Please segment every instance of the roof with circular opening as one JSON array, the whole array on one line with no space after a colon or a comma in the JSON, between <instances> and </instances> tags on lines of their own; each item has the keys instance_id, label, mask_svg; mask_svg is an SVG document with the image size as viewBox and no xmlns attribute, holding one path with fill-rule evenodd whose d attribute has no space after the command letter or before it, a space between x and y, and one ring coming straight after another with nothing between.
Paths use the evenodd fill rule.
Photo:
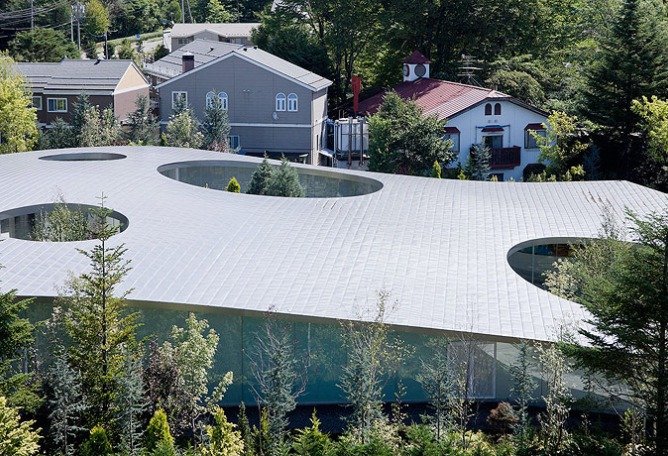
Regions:
<instances>
[{"instance_id":1,"label":"roof with circular opening","mask_svg":"<svg viewBox=\"0 0 668 456\"><path fill-rule=\"evenodd\" d=\"M602 220L600 205L607 203L622 218L625 206L641 214L666 207L667 195L623 181L559 183L475 182L329 170L294 164L296 168L379 182L381 189L360 196L317 198L281 198L229 193L169 179L157 169L177 162L219 162L224 165L259 164L259 159L204 151L153 147L128 147L35 152L0 156L0 212L56 201L61 194L67 202L95 205L103 192L108 206L125 215L131 224L108 242L125 243L132 268L122 287L132 288L131 301L216 307L257 313L269 310L309 318L354 318L362 313L359 308L373 305L377 290L387 290L400 306L389 317L389 323L413 328L471 332L498 339L509 338L550 339L559 323L586 317L579 305L556 297L527 282L512 270L506 258L513 247L532 239L595 237ZM54 297L70 271L79 273L87 269L87 259L74 248L91 248L96 241L48 244L7 238L0 242L0 285L4 289L17 288L20 295ZM46 155L65 154L125 154L124 160L98 160L73 163L39 160Z\"/></svg>"}]
</instances>

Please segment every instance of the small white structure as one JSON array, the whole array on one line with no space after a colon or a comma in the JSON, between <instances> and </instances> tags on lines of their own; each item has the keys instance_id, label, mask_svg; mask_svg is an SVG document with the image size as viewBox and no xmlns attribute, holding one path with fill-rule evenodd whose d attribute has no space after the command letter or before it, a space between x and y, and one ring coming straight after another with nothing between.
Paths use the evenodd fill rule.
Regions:
<instances>
[{"instance_id":1,"label":"small white structure","mask_svg":"<svg viewBox=\"0 0 668 456\"><path fill-rule=\"evenodd\" d=\"M251 36L252 30L258 27L261 23L176 23L172 28L168 35L163 37L163 41L171 52L197 39L204 39L242 45L247 45L252 44Z\"/></svg>"}]
</instances>

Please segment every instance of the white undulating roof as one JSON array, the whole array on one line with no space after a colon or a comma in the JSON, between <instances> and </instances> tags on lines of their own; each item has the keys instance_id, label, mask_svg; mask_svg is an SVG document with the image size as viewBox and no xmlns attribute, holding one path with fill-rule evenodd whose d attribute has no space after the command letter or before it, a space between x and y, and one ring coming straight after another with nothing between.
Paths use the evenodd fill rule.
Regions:
<instances>
[{"instance_id":1,"label":"white undulating roof","mask_svg":"<svg viewBox=\"0 0 668 456\"><path fill-rule=\"evenodd\" d=\"M0 212L20 207L53 202L62 194L68 202L96 205L102 192L108 197L107 204L129 218L129 227L109 242L125 244L132 268L119 291L132 288L131 301L212 307L262 313L271 308L280 313L309 318L355 318L373 307L378 290L385 290L400 304L387 320L393 324L421 329L468 331L494 339L507 337L549 340L563 321L581 321L586 315L579 305L553 296L521 279L508 265L507 254L514 245L534 238L595 237L601 223L601 204L606 201L622 217L625 206L641 214L667 207L667 195L628 182L524 183L473 182L369 173L362 173L383 183L383 189L368 195L343 198L282 198L229 193L185 184L167 178L156 171L160 165L182 161L207 160L259 162L253 158L193 150L151 147L97 149L126 154L126 160L71 162L39 160L54 150L0 156ZM10 239L0 242L1 284L3 289L17 288L19 295L55 297L71 271L76 275L87 269L88 261L75 248L90 249L96 242L47 243ZM73 154L82 150L56 151ZM358 175L353 171L331 171Z\"/></svg>"}]
</instances>

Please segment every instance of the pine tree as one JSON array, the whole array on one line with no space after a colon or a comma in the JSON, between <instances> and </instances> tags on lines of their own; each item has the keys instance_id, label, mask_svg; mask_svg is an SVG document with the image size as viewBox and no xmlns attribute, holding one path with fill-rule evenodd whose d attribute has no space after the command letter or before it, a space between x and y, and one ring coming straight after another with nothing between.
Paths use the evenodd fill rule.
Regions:
<instances>
[{"instance_id":1,"label":"pine tree","mask_svg":"<svg viewBox=\"0 0 668 456\"><path fill-rule=\"evenodd\" d=\"M96 425L91 429L89 438L82 444L80 451L80 456L113 456L113 449L108 437L107 432L101 425Z\"/></svg>"},{"instance_id":2,"label":"pine tree","mask_svg":"<svg viewBox=\"0 0 668 456\"><path fill-rule=\"evenodd\" d=\"M262 162L253 173L249 185L247 193L250 194L262 195L266 194L267 185L275 169L269 164L266 154Z\"/></svg>"},{"instance_id":3,"label":"pine tree","mask_svg":"<svg viewBox=\"0 0 668 456\"><path fill-rule=\"evenodd\" d=\"M85 121L86 112L89 111L92 106L86 93L81 93L78 98L76 103L74 103L74 110L70 124L73 141L73 145L70 147L76 147L80 142L80 137Z\"/></svg>"},{"instance_id":4,"label":"pine tree","mask_svg":"<svg viewBox=\"0 0 668 456\"><path fill-rule=\"evenodd\" d=\"M209 445L200 447L199 454L202 456L242 456L244 449L244 442L239 431L234 429L236 426L228 421L222 408L216 406L213 412L215 424L206 426L206 430L209 438Z\"/></svg>"},{"instance_id":5,"label":"pine tree","mask_svg":"<svg viewBox=\"0 0 668 456\"><path fill-rule=\"evenodd\" d=\"M281 160L281 165L278 169L274 170L270 178L267 183L265 194L272 196L295 197L304 197L305 195L304 189L299 182L299 175L295 169L291 166L289 161L284 156Z\"/></svg>"},{"instance_id":6,"label":"pine tree","mask_svg":"<svg viewBox=\"0 0 668 456\"><path fill-rule=\"evenodd\" d=\"M329 450L332 445L331 441L328 435L324 433L320 430L320 421L317 417L315 409L314 410L311 417L311 426L308 428L298 430L292 448L295 453L300 456L325 456L329 454Z\"/></svg>"},{"instance_id":7,"label":"pine tree","mask_svg":"<svg viewBox=\"0 0 668 456\"><path fill-rule=\"evenodd\" d=\"M296 399L305 390L305 381L304 368L300 366L291 335L290 327L287 322L278 321L269 317L265 323L264 328L255 337L257 344L251 360L251 370L257 384L253 391L259 403L266 409L269 435L270 439L267 446L269 455L278 455L283 453L286 447L287 430L289 423L287 415L296 408Z\"/></svg>"},{"instance_id":8,"label":"pine tree","mask_svg":"<svg viewBox=\"0 0 668 456\"><path fill-rule=\"evenodd\" d=\"M167 125L166 139L167 145L175 147L191 148L196 149L202 145L204 138L202 134L199 130L199 123L197 119L190 108L186 107L171 116Z\"/></svg>"},{"instance_id":9,"label":"pine tree","mask_svg":"<svg viewBox=\"0 0 668 456\"><path fill-rule=\"evenodd\" d=\"M75 147L75 138L73 128L66 122L62 119L58 117L51 124L51 129L44 133L43 144L43 149L57 149Z\"/></svg>"},{"instance_id":10,"label":"pine tree","mask_svg":"<svg viewBox=\"0 0 668 456\"><path fill-rule=\"evenodd\" d=\"M66 355L62 352L56 354L53 365L50 370L50 380L49 384L52 391L49 403L52 410L49 416L50 424L50 432L54 443L62 455L71 456L75 454L75 443L79 435L87 429L80 425L83 414L87 410L86 399L81 392L81 376L68 365Z\"/></svg>"},{"instance_id":11,"label":"pine tree","mask_svg":"<svg viewBox=\"0 0 668 456\"><path fill-rule=\"evenodd\" d=\"M155 132L158 126L157 120L150 108L148 98L144 95L139 95L135 101L136 110L129 114L128 123L130 129L128 137L129 141L136 145L151 145L154 141Z\"/></svg>"},{"instance_id":12,"label":"pine tree","mask_svg":"<svg viewBox=\"0 0 668 456\"><path fill-rule=\"evenodd\" d=\"M241 190L239 182L237 181L235 177L232 177L228 183L226 190L229 192L238 193L240 193Z\"/></svg>"},{"instance_id":13,"label":"pine tree","mask_svg":"<svg viewBox=\"0 0 668 456\"><path fill-rule=\"evenodd\" d=\"M160 446L174 448L174 441L170 431L169 425L167 419L167 415L163 409L157 409L150 421L145 434L145 450L148 452L152 452Z\"/></svg>"},{"instance_id":14,"label":"pine tree","mask_svg":"<svg viewBox=\"0 0 668 456\"><path fill-rule=\"evenodd\" d=\"M249 422L246 412L245 402L244 404L243 400L240 405L237 418L238 428L239 432L244 443L244 447L243 456L250 456L253 454L252 451L253 441L252 434Z\"/></svg>"},{"instance_id":15,"label":"pine tree","mask_svg":"<svg viewBox=\"0 0 668 456\"><path fill-rule=\"evenodd\" d=\"M490 163L491 155L489 147L483 144L473 144L469 157L469 161L467 165L469 175L471 180L483 181L488 179L490 171Z\"/></svg>"},{"instance_id":16,"label":"pine tree","mask_svg":"<svg viewBox=\"0 0 668 456\"><path fill-rule=\"evenodd\" d=\"M446 338L437 338L427 344L434 350L427 359L421 359L421 372L417 375L417 380L425 391L429 399L429 404L433 411L433 416L429 417L429 421L435 429L436 439L439 440L444 436L445 431L449 429L451 420L450 409L451 398L454 390L453 368L451 360L448 354L451 342Z\"/></svg>"},{"instance_id":17,"label":"pine tree","mask_svg":"<svg viewBox=\"0 0 668 456\"><path fill-rule=\"evenodd\" d=\"M602 161L607 170L620 176L630 176L629 171L634 169L641 161L641 157L636 153L640 150L632 135L639 118L631 109L632 101L645 96L657 95L662 98L668 94L668 55L666 51L668 44L664 6L654 0L624 0L607 39L603 43L601 52L602 56L598 59L589 75L585 95L587 117L601 127L597 141L602 147Z\"/></svg>"},{"instance_id":18,"label":"pine tree","mask_svg":"<svg viewBox=\"0 0 668 456\"><path fill-rule=\"evenodd\" d=\"M206 106L204 121L202 125L202 129L204 140L203 145L206 149L215 151L235 153L236 151L230 147L228 139L231 129L229 122L227 110L223 109L222 103L218 96L214 96Z\"/></svg>"},{"instance_id":19,"label":"pine tree","mask_svg":"<svg viewBox=\"0 0 668 456\"><path fill-rule=\"evenodd\" d=\"M19 371L17 363L24 355L24 351L32 345L34 338L34 327L27 318L21 317L31 303L30 299L16 300L16 289L4 293L0 292L0 396L5 396L10 403L20 402L19 398L27 395L30 391L27 385L31 375Z\"/></svg>"},{"instance_id":20,"label":"pine tree","mask_svg":"<svg viewBox=\"0 0 668 456\"><path fill-rule=\"evenodd\" d=\"M114 292L129 270L129 261L123 258L126 250L123 244L110 246L110 238L118 230L107 221L111 211L104 207L104 196L102 206L96 211L92 227L92 236L100 241L89 251L78 250L89 259L91 271L71 280L68 284L67 296L60 298L68 310L64 321L66 333L70 340L70 344L67 348L68 359L72 367L81 373L83 390L90 406L88 413L88 424L113 423L119 391L118 380L122 375L123 359L127 350L133 350L136 346L135 335L139 313L126 314L124 310L125 300L129 290L117 297Z\"/></svg>"},{"instance_id":21,"label":"pine tree","mask_svg":"<svg viewBox=\"0 0 668 456\"><path fill-rule=\"evenodd\" d=\"M134 356L130 353L125 352L122 369L122 374L119 380L119 387L117 421L120 427L121 445L124 450L128 455L133 456L141 454L142 450L141 439L143 434L141 417L145 410L147 405L142 384L142 360L140 356Z\"/></svg>"},{"instance_id":22,"label":"pine tree","mask_svg":"<svg viewBox=\"0 0 668 456\"><path fill-rule=\"evenodd\" d=\"M516 363L512 365L510 371L512 379L512 385L511 392L514 396L517 408L517 415L518 421L514 428L515 439L517 443L518 448L523 449L527 444L528 434L531 425L528 410L529 404L536 389L537 385L530 371L531 363L531 346L527 341L523 341L516 345L518 353Z\"/></svg>"}]
</instances>

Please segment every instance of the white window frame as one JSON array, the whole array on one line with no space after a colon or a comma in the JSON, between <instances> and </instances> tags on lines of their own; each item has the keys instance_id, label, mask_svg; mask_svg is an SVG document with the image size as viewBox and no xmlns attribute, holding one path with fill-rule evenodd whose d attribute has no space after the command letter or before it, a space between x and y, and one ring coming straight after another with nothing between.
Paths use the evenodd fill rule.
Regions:
<instances>
[{"instance_id":1,"label":"white window frame","mask_svg":"<svg viewBox=\"0 0 668 456\"><path fill-rule=\"evenodd\" d=\"M42 98L41 96L33 96L32 99L32 107L36 109L37 111L41 111L43 109ZM38 103L35 102L38 101Z\"/></svg>"},{"instance_id":2,"label":"white window frame","mask_svg":"<svg viewBox=\"0 0 668 456\"><path fill-rule=\"evenodd\" d=\"M452 144L452 151L458 153L460 152L460 133L447 133L443 135L443 140L451 140Z\"/></svg>"},{"instance_id":3,"label":"white window frame","mask_svg":"<svg viewBox=\"0 0 668 456\"><path fill-rule=\"evenodd\" d=\"M286 109L287 99L285 94L281 92L278 92L275 98L275 111L286 111Z\"/></svg>"},{"instance_id":4,"label":"white window frame","mask_svg":"<svg viewBox=\"0 0 668 456\"><path fill-rule=\"evenodd\" d=\"M292 112L297 112L298 110L298 96L294 93L290 93L287 97L287 111Z\"/></svg>"},{"instance_id":5,"label":"white window frame","mask_svg":"<svg viewBox=\"0 0 668 456\"><path fill-rule=\"evenodd\" d=\"M218 93L218 98L221 104L223 110L227 111L228 110L229 102L229 98L227 93L223 91L222 91Z\"/></svg>"},{"instance_id":6,"label":"white window frame","mask_svg":"<svg viewBox=\"0 0 668 456\"><path fill-rule=\"evenodd\" d=\"M211 91L206 94L205 107L205 108L209 108L212 106L214 97L216 96L215 92Z\"/></svg>"},{"instance_id":7,"label":"white window frame","mask_svg":"<svg viewBox=\"0 0 668 456\"><path fill-rule=\"evenodd\" d=\"M177 96L181 96L183 99L184 106L186 106L188 102L188 92L186 91L172 91L171 102L172 110L176 110L177 100Z\"/></svg>"},{"instance_id":8,"label":"white window frame","mask_svg":"<svg viewBox=\"0 0 668 456\"><path fill-rule=\"evenodd\" d=\"M228 143L231 149L235 149L240 148L240 137L237 135L228 135Z\"/></svg>"},{"instance_id":9,"label":"white window frame","mask_svg":"<svg viewBox=\"0 0 668 456\"><path fill-rule=\"evenodd\" d=\"M68 102L67 98L47 98L47 112L68 112ZM60 108L60 102L62 102L64 106L63 108Z\"/></svg>"}]
</instances>

